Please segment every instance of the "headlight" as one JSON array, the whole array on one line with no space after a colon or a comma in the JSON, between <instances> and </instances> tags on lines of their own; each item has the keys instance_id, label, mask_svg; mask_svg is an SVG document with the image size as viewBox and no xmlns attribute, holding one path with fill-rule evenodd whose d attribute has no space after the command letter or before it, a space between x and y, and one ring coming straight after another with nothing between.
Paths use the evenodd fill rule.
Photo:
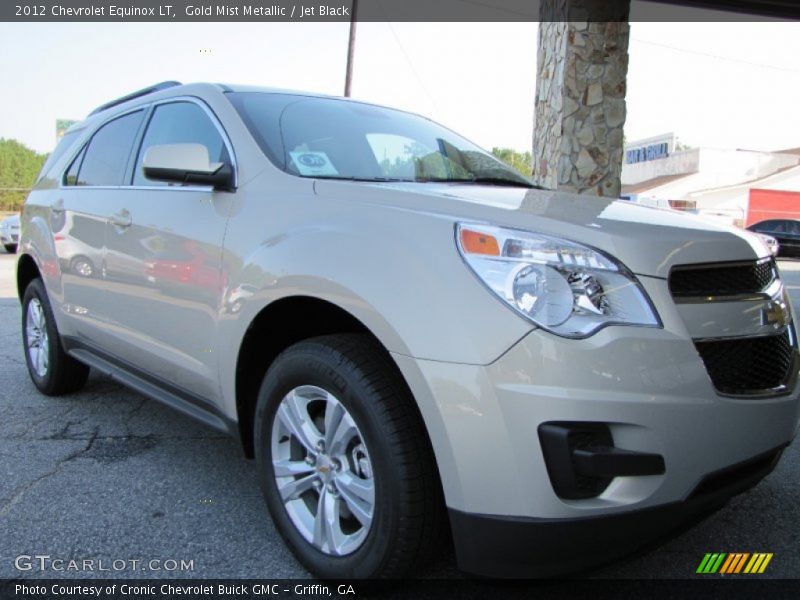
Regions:
<instances>
[{"instance_id":1,"label":"headlight","mask_svg":"<svg viewBox=\"0 0 800 600\"><path fill-rule=\"evenodd\" d=\"M584 338L609 325L662 326L648 297L634 276L621 263L597 250L572 242L544 235L510 229L470 223L459 223L456 228L457 245L466 262L489 289L518 313L535 324L558 335L573 338Z\"/></svg>"}]
</instances>

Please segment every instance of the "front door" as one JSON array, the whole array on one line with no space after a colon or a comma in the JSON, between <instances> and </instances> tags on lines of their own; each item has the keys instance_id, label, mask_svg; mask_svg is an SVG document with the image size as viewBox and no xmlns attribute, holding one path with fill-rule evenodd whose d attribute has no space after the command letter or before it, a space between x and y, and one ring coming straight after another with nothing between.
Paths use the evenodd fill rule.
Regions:
<instances>
[{"instance_id":1,"label":"front door","mask_svg":"<svg viewBox=\"0 0 800 600\"><path fill-rule=\"evenodd\" d=\"M213 401L219 398L217 358L214 354L217 315L224 286L221 255L231 194L202 186L168 184L144 178L141 161L148 148L155 145L186 143L200 143L207 147L211 161L231 164L230 154L214 116L206 106L195 100L173 100L154 106L134 166L130 187L117 197L112 217L107 227L105 271L110 331L115 337L113 354L149 375L200 398Z\"/></svg>"}]
</instances>

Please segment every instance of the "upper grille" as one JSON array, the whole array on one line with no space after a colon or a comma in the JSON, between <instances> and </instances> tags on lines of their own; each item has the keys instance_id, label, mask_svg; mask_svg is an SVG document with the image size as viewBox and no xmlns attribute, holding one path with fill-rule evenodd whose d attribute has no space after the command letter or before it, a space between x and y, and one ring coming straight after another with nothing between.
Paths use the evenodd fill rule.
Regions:
<instances>
[{"instance_id":1,"label":"upper grille","mask_svg":"<svg viewBox=\"0 0 800 600\"><path fill-rule=\"evenodd\" d=\"M751 395L773 391L786 384L792 375L795 356L792 330L790 325L783 333L769 336L738 339L699 341L695 344L716 389L722 393L734 395Z\"/></svg>"},{"instance_id":2,"label":"upper grille","mask_svg":"<svg viewBox=\"0 0 800 600\"><path fill-rule=\"evenodd\" d=\"M669 288L674 298L721 296L733 296L760 292L769 286L777 277L777 272L773 259L760 262L723 264L715 265L706 265L691 267L679 267L672 270L669 279Z\"/></svg>"}]
</instances>

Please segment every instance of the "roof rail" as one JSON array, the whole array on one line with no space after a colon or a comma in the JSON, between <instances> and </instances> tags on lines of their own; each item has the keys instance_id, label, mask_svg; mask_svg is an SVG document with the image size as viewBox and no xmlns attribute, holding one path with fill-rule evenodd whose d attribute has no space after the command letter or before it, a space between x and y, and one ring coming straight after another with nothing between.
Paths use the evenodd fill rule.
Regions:
<instances>
[{"instance_id":1,"label":"roof rail","mask_svg":"<svg viewBox=\"0 0 800 600\"><path fill-rule=\"evenodd\" d=\"M89 116L91 116L108 109L133 99L140 97L163 90L182 85L180 82L174 81L164 81L131 93L104 104L92 111Z\"/></svg>"}]
</instances>

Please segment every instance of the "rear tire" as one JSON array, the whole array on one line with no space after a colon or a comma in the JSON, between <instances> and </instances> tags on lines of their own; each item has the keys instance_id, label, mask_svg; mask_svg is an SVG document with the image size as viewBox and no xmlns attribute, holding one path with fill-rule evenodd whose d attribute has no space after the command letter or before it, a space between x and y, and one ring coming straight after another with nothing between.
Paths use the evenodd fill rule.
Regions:
<instances>
[{"instance_id":1,"label":"rear tire","mask_svg":"<svg viewBox=\"0 0 800 600\"><path fill-rule=\"evenodd\" d=\"M8 254L15 254L17 251L17 245L15 244L5 244L4 247Z\"/></svg>"},{"instance_id":2,"label":"rear tire","mask_svg":"<svg viewBox=\"0 0 800 600\"><path fill-rule=\"evenodd\" d=\"M446 525L440 484L427 434L412 397L384 351L364 335L346 334L314 338L292 345L274 361L263 380L256 407L254 436L259 482L278 531L300 562L313 574L324 579L379 578L400 577L413 569L425 567L442 538ZM331 516L320 523L316 515Z\"/></svg>"},{"instance_id":3,"label":"rear tire","mask_svg":"<svg viewBox=\"0 0 800 600\"><path fill-rule=\"evenodd\" d=\"M24 353L29 374L35 386L43 393L50 396L57 396L77 391L85 384L89 374L89 367L72 358L63 349L51 307L42 280L37 278L32 281L24 291L22 307L22 332Z\"/></svg>"},{"instance_id":4,"label":"rear tire","mask_svg":"<svg viewBox=\"0 0 800 600\"><path fill-rule=\"evenodd\" d=\"M94 266L92 262L87 256L79 255L71 260L70 265L70 271L82 277L88 278L94 276L95 272Z\"/></svg>"}]
</instances>

